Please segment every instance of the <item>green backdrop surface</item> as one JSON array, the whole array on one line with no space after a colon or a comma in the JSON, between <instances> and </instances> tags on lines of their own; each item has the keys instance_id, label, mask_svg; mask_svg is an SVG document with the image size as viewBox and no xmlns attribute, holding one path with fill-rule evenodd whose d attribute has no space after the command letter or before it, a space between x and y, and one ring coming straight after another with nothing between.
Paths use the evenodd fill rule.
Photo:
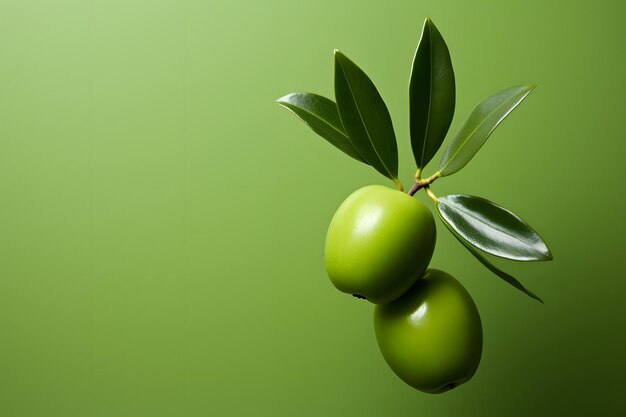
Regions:
<instances>
[{"instance_id":1,"label":"green backdrop surface","mask_svg":"<svg viewBox=\"0 0 626 417\"><path fill-rule=\"evenodd\" d=\"M626 6L621 1L447 1L343 2L127 0L1 0L0 9L0 417L277 416L616 416L624 413L626 318L624 259L624 127ZM482 316L485 337L482 363L472 382L437 397L411 390L391 373L378 351L373 332L371 305L335 291L324 273L323 250L326 227L336 207L354 190L369 183L394 184L330 147L273 102L291 91L312 91L332 97L332 48L340 48L371 76L390 108L399 143L401 180L408 186L414 169L408 138L407 89L411 61L424 17L432 17L449 45L457 79L457 110L451 131L455 131L479 100L509 85L536 82L539 88L497 130L477 157L461 172L434 185L435 192L478 194L513 209L534 226L550 244L555 260L544 264L500 263L546 300L542 306L486 272L438 223L439 237L432 265L456 276L473 295Z\"/></svg>"}]
</instances>

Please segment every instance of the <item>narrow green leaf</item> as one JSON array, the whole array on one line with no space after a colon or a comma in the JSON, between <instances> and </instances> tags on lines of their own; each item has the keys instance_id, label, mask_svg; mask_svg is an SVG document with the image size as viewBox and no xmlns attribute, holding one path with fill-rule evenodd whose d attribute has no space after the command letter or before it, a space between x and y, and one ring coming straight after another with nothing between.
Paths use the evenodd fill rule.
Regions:
<instances>
[{"instance_id":1,"label":"narrow green leaf","mask_svg":"<svg viewBox=\"0 0 626 417\"><path fill-rule=\"evenodd\" d=\"M396 140L391 118L384 102L373 83L369 78L359 67L340 52L335 50L335 95L341 121L357 152L371 165L378 171L390 179L397 179L398 169L398 154Z\"/></svg>"},{"instance_id":2,"label":"narrow green leaf","mask_svg":"<svg viewBox=\"0 0 626 417\"><path fill-rule=\"evenodd\" d=\"M451 59L447 46L440 33L430 19L426 19L415 55L410 78L409 89L410 134L413 153L418 169L422 169L434 156L442 144L453 118L455 105L455 79Z\"/></svg>"},{"instance_id":3,"label":"narrow green leaf","mask_svg":"<svg viewBox=\"0 0 626 417\"><path fill-rule=\"evenodd\" d=\"M509 88L501 91L486 99L477 105L467 120L451 141L442 158L439 168L440 177L455 173L465 166L482 146L489 136L508 114L518 106L521 102L535 87L534 85L524 85Z\"/></svg>"},{"instance_id":4,"label":"narrow green leaf","mask_svg":"<svg viewBox=\"0 0 626 417\"><path fill-rule=\"evenodd\" d=\"M527 295L543 304L543 300L538 296L523 285L520 281L497 267L490 262L477 250L456 233L449 223L442 217L440 216L441 220L447 228L460 243L484 266L497 276L506 282Z\"/></svg>"},{"instance_id":5,"label":"narrow green leaf","mask_svg":"<svg viewBox=\"0 0 626 417\"><path fill-rule=\"evenodd\" d=\"M537 233L525 222L519 217L510 211L488 200L468 195L457 194L441 197L437 200L436 207L441 217L461 236L472 245L479 249L496 256L509 259L522 261L551 260L552 256L546 244Z\"/></svg>"},{"instance_id":6,"label":"narrow green leaf","mask_svg":"<svg viewBox=\"0 0 626 417\"><path fill-rule=\"evenodd\" d=\"M360 162L367 163L358 153L352 144L344 129L339 116L336 103L325 97L311 93L292 93L276 100L277 103L291 111L316 133L340 150Z\"/></svg>"}]
</instances>

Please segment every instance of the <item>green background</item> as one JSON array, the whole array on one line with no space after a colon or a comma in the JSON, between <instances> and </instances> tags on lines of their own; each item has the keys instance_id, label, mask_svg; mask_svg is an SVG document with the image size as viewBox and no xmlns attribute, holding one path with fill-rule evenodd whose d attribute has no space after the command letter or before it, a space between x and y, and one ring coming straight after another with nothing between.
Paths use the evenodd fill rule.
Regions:
<instances>
[{"instance_id":1,"label":"green background","mask_svg":"<svg viewBox=\"0 0 626 417\"><path fill-rule=\"evenodd\" d=\"M276 415L285 416L557 416L621 415L624 411L626 317L624 259L624 142L625 5L621 1L460 1L344 2L127 0L85 1L1 0L0 9L0 417ZM546 238L556 259L551 263L499 263L545 299L543 306L511 288L484 269L438 224L438 245L431 264L456 276L471 292L481 312L485 337L482 363L472 382L437 397L411 390L392 374L378 352L373 332L371 305L335 291L324 273L323 250L326 227L336 207L354 190L370 183L392 184L373 170L339 153L273 102L291 91L311 91L332 97L332 48L340 48L371 76L389 106L399 141L401 179L408 188L414 169L408 141L407 88L411 61L425 16L432 17L450 47L457 80L457 107L453 132L480 99L507 86L535 81L539 87L500 127L473 161L461 172L434 185L437 194L460 192L484 196L519 213Z\"/></svg>"}]
</instances>

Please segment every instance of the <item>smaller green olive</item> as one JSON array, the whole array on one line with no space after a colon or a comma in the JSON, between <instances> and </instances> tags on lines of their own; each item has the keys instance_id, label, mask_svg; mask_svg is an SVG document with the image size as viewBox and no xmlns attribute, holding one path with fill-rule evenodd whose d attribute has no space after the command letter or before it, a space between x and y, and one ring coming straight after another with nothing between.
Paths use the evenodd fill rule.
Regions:
<instances>
[{"instance_id":1,"label":"smaller green olive","mask_svg":"<svg viewBox=\"0 0 626 417\"><path fill-rule=\"evenodd\" d=\"M482 327L479 313L473 300L465 288L454 278L445 272L429 268L424 275L400 298L386 305L376 305L374 312L374 322L377 341L384 358L392 370L407 384L419 390L430 393L442 393L470 380L478 368L482 351Z\"/></svg>"}]
</instances>

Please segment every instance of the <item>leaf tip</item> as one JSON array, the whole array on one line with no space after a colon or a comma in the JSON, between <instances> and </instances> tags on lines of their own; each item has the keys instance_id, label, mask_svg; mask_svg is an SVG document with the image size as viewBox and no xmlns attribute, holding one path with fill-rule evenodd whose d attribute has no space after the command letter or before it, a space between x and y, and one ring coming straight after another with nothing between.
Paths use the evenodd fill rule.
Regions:
<instances>
[{"instance_id":1,"label":"leaf tip","mask_svg":"<svg viewBox=\"0 0 626 417\"><path fill-rule=\"evenodd\" d=\"M434 28L437 31L436 26L433 21L432 18L428 17L425 19L424 26L424 27L428 27L430 29Z\"/></svg>"},{"instance_id":2,"label":"leaf tip","mask_svg":"<svg viewBox=\"0 0 626 417\"><path fill-rule=\"evenodd\" d=\"M344 63L349 60L344 53L337 49L334 49L334 53L335 63L342 62L340 63Z\"/></svg>"},{"instance_id":3,"label":"leaf tip","mask_svg":"<svg viewBox=\"0 0 626 417\"><path fill-rule=\"evenodd\" d=\"M533 292L530 292L532 291L526 289L527 294L532 298L536 300L542 304L544 304L544 303L543 299Z\"/></svg>"},{"instance_id":4,"label":"leaf tip","mask_svg":"<svg viewBox=\"0 0 626 417\"><path fill-rule=\"evenodd\" d=\"M544 261L552 261L553 259L553 255L550 249L547 245L542 239L541 241L542 249L540 250L541 256L535 260Z\"/></svg>"},{"instance_id":5,"label":"leaf tip","mask_svg":"<svg viewBox=\"0 0 626 417\"><path fill-rule=\"evenodd\" d=\"M292 101L293 96L297 94L298 93L290 93L286 95L279 98L275 100L275 104L288 109L291 104L293 104Z\"/></svg>"},{"instance_id":6,"label":"leaf tip","mask_svg":"<svg viewBox=\"0 0 626 417\"><path fill-rule=\"evenodd\" d=\"M333 50L334 62L336 68L340 63L340 62L344 56L340 50L336 49Z\"/></svg>"},{"instance_id":7,"label":"leaf tip","mask_svg":"<svg viewBox=\"0 0 626 417\"><path fill-rule=\"evenodd\" d=\"M524 98L534 90L537 86L538 85L534 83L530 83L522 86L523 87L527 88L525 89L527 90L525 96L524 94Z\"/></svg>"},{"instance_id":8,"label":"leaf tip","mask_svg":"<svg viewBox=\"0 0 626 417\"><path fill-rule=\"evenodd\" d=\"M422 26L422 28L420 40L418 44L418 47L424 37L424 35L428 33L430 26L432 26L432 20L428 17L426 17Z\"/></svg>"}]
</instances>

